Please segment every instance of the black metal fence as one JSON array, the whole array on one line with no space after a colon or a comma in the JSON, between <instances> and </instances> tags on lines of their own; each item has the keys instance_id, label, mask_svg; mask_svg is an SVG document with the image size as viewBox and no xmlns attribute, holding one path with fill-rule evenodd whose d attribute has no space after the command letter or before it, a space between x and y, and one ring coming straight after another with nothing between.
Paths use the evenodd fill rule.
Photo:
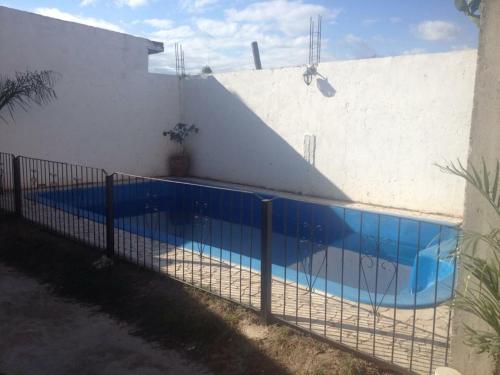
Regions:
<instances>
[{"instance_id":1,"label":"black metal fence","mask_svg":"<svg viewBox=\"0 0 500 375\"><path fill-rule=\"evenodd\" d=\"M67 238L78 240L98 248L105 248L106 242L105 209L106 205L105 196L99 193L99 189L104 190L106 173L101 169L78 165L24 157L20 156L14 158L14 171L19 175L14 180L19 192L15 211L24 218L40 225Z\"/></svg>"},{"instance_id":2,"label":"black metal fence","mask_svg":"<svg viewBox=\"0 0 500 375\"><path fill-rule=\"evenodd\" d=\"M132 261L141 266L163 272L183 282L199 287L217 295L256 309L260 307L260 266L244 261L244 253L248 253L251 261L260 252L260 228L255 227L262 205L256 194L189 183L148 178L116 173L112 175L113 192L114 250L116 255ZM243 216L244 210L251 216Z\"/></svg>"},{"instance_id":3,"label":"black metal fence","mask_svg":"<svg viewBox=\"0 0 500 375\"><path fill-rule=\"evenodd\" d=\"M13 170L14 166L14 155L5 153L0 153L0 207L7 211L14 212L15 208L14 187L14 174Z\"/></svg>"},{"instance_id":4,"label":"black metal fence","mask_svg":"<svg viewBox=\"0 0 500 375\"><path fill-rule=\"evenodd\" d=\"M452 310L444 302L453 296L456 268L455 260L448 256L456 246L456 229L448 225L280 197L263 195L253 192L166 179L156 179L118 173L108 174L102 169L0 153L0 208L15 214L65 237L80 241L136 264L166 274L171 277L260 312L264 321L278 319L364 356L392 364L399 370L431 374L435 367L447 364Z\"/></svg>"}]
</instances>

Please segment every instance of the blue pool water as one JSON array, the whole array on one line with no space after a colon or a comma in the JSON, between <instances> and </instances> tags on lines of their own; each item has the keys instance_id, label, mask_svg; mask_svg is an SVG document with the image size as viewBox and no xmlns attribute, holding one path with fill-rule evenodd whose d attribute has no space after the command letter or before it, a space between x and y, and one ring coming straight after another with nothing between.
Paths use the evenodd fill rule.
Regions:
<instances>
[{"instance_id":1,"label":"blue pool water","mask_svg":"<svg viewBox=\"0 0 500 375\"><path fill-rule=\"evenodd\" d=\"M433 306L449 299L452 294L455 263L449 255L457 245L457 228L447 224L314 203L199 185L165 181L133 181L129 183L114 185L114 207L115 227L143 236L181 246L187 249L260 271L260 246L261 198L273 199L272 274L291 283L298 283L312 290L324 291L351 301L368 303L375 307L384 306L396 306L400 308L417 308ZM29 198L99 222L105 222L104 187L88 187L86 188L60 189L34 193Z\"/></svg>"}]
</instances>

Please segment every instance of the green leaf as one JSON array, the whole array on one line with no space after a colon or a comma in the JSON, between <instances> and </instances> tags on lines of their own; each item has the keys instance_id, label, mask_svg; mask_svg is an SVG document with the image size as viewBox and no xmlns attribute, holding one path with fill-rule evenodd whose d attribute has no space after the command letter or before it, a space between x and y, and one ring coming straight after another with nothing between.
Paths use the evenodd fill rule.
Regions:
<instances>
[{"instance_id":1,"label":"green leaf","mask_svg":"<svg viewBox=\"0 0 500 375\"><path fill-rule=\"evenodd\" d=\"M443 171L463 178L479 191L488 201L498 215L500 216L500 194L498 197L498 182L500 178L498 175L499 161L497 160L496 164L494 181L494 185L490 193L490 182L488 169L485 163L483 165L483 171L482 176L477 170L474 165L470 166L469 170L458 160L457 166L452 162L445 166L437 165Z\"/></svg>"},{"instance_id":2,"label":"green leaf","mask_svg":"<svg viewBox=\"0 0 500 375\"><path fill-rule=\"evenodd\" d=\"M495 174L495 178L494 176L493 182L491 196L492 200L495 201L496 197L497 197L499 181L500 171L500 161L497 160Z\"/></svg>"},{"instance_id":3,"label":"green leaf","mask_svg":"<svg viewBox=\"0 0 500 375\"><path fill-rule=\"evenodd\" d=\"M489 174L484 158L482 158L483 172L484 188L485 192L489 195L490 191L489 178Z\"/></svg>"},{"instance_id":4,"label":"green leaf","mask_svg":"<svg viewBox=\"0 0 500 375\"><path fill-rule=\"evenodd\" d=\"M471 314L479 321L489 328L489 330L478 330L464 323L464 327L467 337L467 344L472 346L479 352L485 352L497 358L500 356L500 227L493 227L489 233L461 232L459 245L452 255L461 261L462 272L465 272L465 283L463 289L455 291L456 299L451 303L453 307ZM467 170L458 160L457 164L451 163L446 166L439 166L442 171L456 175L463 178L477 190L491 205L500 216L500 198L499 194L500 166L500 161L496 161L493 175L490 175L486 162L482 158L481 174L472 164ZM480 243L487 252L481 252L484 258L476 256L476 249Z\"/></svg>"}]
</instances>

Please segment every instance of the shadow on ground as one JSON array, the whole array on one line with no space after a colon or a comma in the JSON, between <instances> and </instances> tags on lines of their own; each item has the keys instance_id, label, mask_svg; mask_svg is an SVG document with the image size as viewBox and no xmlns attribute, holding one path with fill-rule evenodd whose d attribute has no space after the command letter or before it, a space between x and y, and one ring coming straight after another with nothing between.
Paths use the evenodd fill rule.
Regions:
<instances>
[{"instance_id":1,"label":"shadow on ground","mask_svg":"<svg viewBox=\"0 0 500 375\"><path fill-rule=\"evenodd\" d=\"M96 251L58 238L31 227L20 221L10 220L0 216L0 237L3 243L0 260L54 287L57 294L100 307L103 311L137 329L133 333L154 341L166 347L177 350L196 362L202 362L216 374L287 374L287 371L264 354L246 337L237 331L236 327L245 311L232 304L224 303L220 305L231 320L225 321L217 314L208 308L209 298L206 294L182 285L175 281L162 276L119 261L111 269L97 271L91 264L101 255Z\"/></svg>"},{"instance_id":2,"label":"shadow on ground","mask_svg":"<svg viewBox=\"0 0 500 375\"><path fill-rule=\"evenodd\" d=\"M259 326L257 315L243 308L156 273L119 260L110 269L96 270L93 264L101 256L101 252L56 236L30 224L0 213L0 261L25 273L48 285L56 293L73 301L93 306L135 329L132 333L156 343L162 348L174 349L194 362L202 364L216 374L363 374L370 375L393 374L392 371L377 368L374 364L360 359L280 324L275 324L269 327ZM242 328L242 323L246 323L250 330Z\"/></svg>"}]
</instances>

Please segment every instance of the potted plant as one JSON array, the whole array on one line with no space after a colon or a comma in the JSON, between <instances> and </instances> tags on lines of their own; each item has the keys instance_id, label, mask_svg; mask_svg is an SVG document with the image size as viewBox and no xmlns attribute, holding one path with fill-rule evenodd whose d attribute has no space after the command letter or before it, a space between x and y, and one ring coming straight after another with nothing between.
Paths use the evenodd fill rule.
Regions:
<instances>
[{"instance_id":1,"label":"potted plant","mask_svg":"<svg viewBox=\"0 0 500 375\"><path fill-rule=\"evenodd\" d=\"M199 129L194 125L190 125L183 123L178 123L172 130L166 131L162 134L165 136L169 136L170 140L176 143L180 146L181 151L170 156L168 161L169 167L169 175L177 177L183 177L187 175L189 171L190 165L190 155L186 151L185 146L185 142L188 137L191 133L198 133Z\"/></svg>"}]
</instances>

